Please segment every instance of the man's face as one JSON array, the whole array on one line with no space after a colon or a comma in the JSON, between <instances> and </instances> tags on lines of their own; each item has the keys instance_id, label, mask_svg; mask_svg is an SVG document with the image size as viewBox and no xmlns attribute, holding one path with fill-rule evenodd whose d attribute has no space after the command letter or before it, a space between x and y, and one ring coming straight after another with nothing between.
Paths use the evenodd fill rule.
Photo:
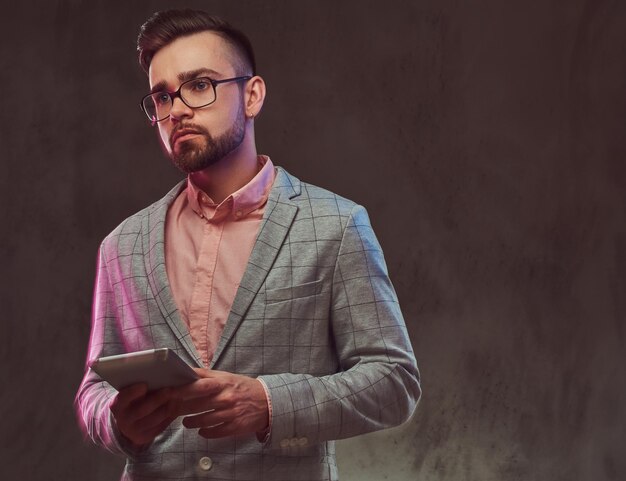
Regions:
<instances>
[{"instance_id":1,"label":"man's face","mask_svg":"<svg viewBox=\"0 0 626 481\"><path fill-rule=\"evenodd\" d=\"M162 142L168 154L176 166L187 173L203 170L237 150L243 140L245 133L245 120L244 103L239 85L235 83L223 83L217 89L217 101L205 107L193 109L185 105L179 97L174 100L170 116L157 124ZM199 77L207 77L217 80L229 78L239 75L235 70L234 51L220 36L210 32L201 32L177 39L157 52L154 56L149 69L149 79L151 90L176 91L184 81Z\"/></svg>"}]
</instances>

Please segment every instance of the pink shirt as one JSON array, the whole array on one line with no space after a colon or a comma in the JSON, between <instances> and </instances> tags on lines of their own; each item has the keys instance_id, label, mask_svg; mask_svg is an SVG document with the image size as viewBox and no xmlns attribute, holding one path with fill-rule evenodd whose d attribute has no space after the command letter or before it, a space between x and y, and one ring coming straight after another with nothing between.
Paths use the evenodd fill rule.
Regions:
<instances>
[{"instance_id":1,"label":"pink shirt","mask_svg":"<svg viewBox=\"0 0 626 481\"><path fill-rule=\"evenodd\" d=\"M188 178L187 187L178 196L168 210L165 227L165 257L167 274L174 298L182 318L189 328L192 339L205 365L209 367L229 313L255 241L275 175L274 166L268 156L258 156L260 171L250 182L217 205Z\"/></svg>"}]
</instances>

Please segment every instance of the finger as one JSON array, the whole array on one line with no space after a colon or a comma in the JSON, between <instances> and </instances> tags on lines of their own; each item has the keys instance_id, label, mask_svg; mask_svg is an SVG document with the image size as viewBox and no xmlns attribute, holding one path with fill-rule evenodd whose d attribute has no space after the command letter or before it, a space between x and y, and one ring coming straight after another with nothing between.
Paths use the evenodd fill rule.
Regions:
<instances>
[{"instance_id":1,"label":"finger","mask_svg":"<svg viewBox=\"0 0 626 481\"><path fill-rule=\"evenodd\" d=\"M217 401L212 397L208 397L204 398L197 398L184 400L180 400L177 411L178 415L187 415L205 412L211 410L231 407L232 404L221 401Z\"/></svg>"},{"instance_id":2,"label":"finger","mask_svg":"<svg viewBox=\"0 0 626 481\"><path fill-rule=\"evenodd\" d=\"M225 409L230 408L239 403L246 401L248 399L236 393L231 388L227 387L212 395L208 395L203 397L194 397L181 399L179 415L193 414L216 409ZM262 403L265 408L267 402L264 391L262 393L263 398Z\"/></svg>"},{"instance_id":3,"label":"finger","mask_svg":"<svg viewBox=\"0 0 626 481\"><path fill-rule=\"evenodd\" d=\"M161 421L161 423L151 428L146 429L138 431L133 431L133 436L135 441L137 445L148 444L153 442L155 438L165 430L175 419L175 417L170 417Z\"/></svg>"},{"instance_id":4,"label":"finger","mask_svg":"<svg viewBox=\"0 0 626 481\"><path fill-rule=\"evenodd\" d=\"M223 423L229 423L236 422L237 424L246 425L250 423L252 417L246 414L243 410L234 408L229 408L225 409L215 409L190 416L186 416L183 420L183 425L187 428L203 428Z\"/></svg>"},{"instance_id":5,"label":"finger","mask_svg":"<svg viewBox=\"0 0 626 481\"><path fill-rule=\"evenodd\" d=\"M148 394L142 399L136 400L129 408L133 420L138 421L145 418L168 405L171 395L169 388L165 388Z\"/></svg>"},{"instance_id":6,"label":"finger","mask_svg":"<svg viewBox=\"0 0 626 481\"><path fill-rule=\"evenodd\" d=\"M147 433L152 431L160 426L167 421L165 427L171 423L177 416L171 414L170 402L162 404L156 409L147 415L143 417L136 419L132 422L132 429L137 432L142 433Z\"/></svg>"},{"instance_id":7,"label":"finger","mask_svg":"<svg viewBox=\"0 0 626 481\"><path fill-rule=\"evenodd\" d=\"M223 384L219 381L208 378L204 378L186 385L180 386L172 389L172 396L187 400L187 399L191 399L216 395L224 389Z\"/></svg>"},{"instance_id":8,"label":"finger","mask_svg":"<svg viewBox=\"0 0 626 481\"><path fill-rule=\"evenodd\" d=\"M216 371L204 368L192 368L200 377L201 378L209 378L214 377L214 373L220 371Z\"/></svg>"},{"instance_id":9,"label":"finger","mask_svg":"<svg viewBox=\"0 0 626 481\"><path fill-rule=\"evenodd\" d=\"M233 410L213 410L191 416L188 416L183 419L183 425L188 428L203 428L217 425L226 422L231 422L236 417Z\"/></svg>"},{"instance_id":10,"label":"finger","mask_svg":"<svg viewBox=\"0 0 626 481\"><path fill-rule=\"evenodd\" d=\"M127 409L130 404L146 395L147 391L147 385L143 383L139 383L123 388L119 390L111 404L111 410L122 411Z\"/></svg>"},{"instance_id":11,"label":"finger","mask_svg":"<svg viewBox=\"0 0 626 481\"><path fill-rule=\"evenodd\" d=\"M151 439L153 439L167 429L172 422L177 418L175 417L167 417L159 424L147 432L145 435Z\"/></svg>"},{"instance_id":12,"label":"finger","mask_svg":"<svg viewBox=\"0 0 626 481\"><path fill-rule=\"evenodd\" d=\"M140 419L130 419L129 416L120 419L117 423L119 429L127 438L132 440L137 445L151 443L155 437L165 430L178 416L176 413L176 408L172 407L177 401L173 399L163 405L158 409L147 416Z\"/></svg>"},{"instance_id":13,"label":"finger","mask_svg":"<svg viewBox=\"0 0 626 481\"><path fill-rule=\"evenodd\" d=\"M224 423L219 425L199 429L198 434L203 437L207 439L215 439L219 438L249 434L248 432L241 432L231 423Z\"/></svg>"}]
</instances>

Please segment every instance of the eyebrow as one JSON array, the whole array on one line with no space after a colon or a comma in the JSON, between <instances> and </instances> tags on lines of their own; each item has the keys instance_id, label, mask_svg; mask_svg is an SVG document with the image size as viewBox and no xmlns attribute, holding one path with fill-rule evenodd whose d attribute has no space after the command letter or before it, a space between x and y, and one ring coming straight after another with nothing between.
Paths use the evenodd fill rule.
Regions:
<instances>
[{"instance_id":1,"label":"eyebrow","mask_svg":"<svg viewBox=\"0 0 626 481\"><path fill-rule=\"evenodd\" d=\"M179 73L177 77L180 83L188 81L198 77L204 75L210 76L212 78L215 76L222 76L219 72L209 68L200 68L193 70ZM158 91L166 90L167 84L166 80L158 82L151 88L150 93L154 93Z\"/></svg>"}]
</instances>

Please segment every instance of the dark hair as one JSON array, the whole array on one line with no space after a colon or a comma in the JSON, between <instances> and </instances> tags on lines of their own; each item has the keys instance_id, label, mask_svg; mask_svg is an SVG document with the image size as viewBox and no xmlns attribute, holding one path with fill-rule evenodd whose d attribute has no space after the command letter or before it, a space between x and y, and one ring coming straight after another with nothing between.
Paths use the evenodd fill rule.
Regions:
<instances>
[{"instance_id":1,"label":"dark hair","mask_svg":"<svg viewBox=\"0 0 626 481\"><path fill-rule=\"evenodd\" d=\"M256 75L256 64L252 46L245 34L233 27L228 23L220 18L199 10L185 9L172 9L154 13L141 27L137 42L137 49L139 53L139 63L147 74L151 62L154 56L159 50L178 38L200 32L207 31L214 32L219 35L232 46L241 62L244 72L237 72L238 75L251 74Z\"/></svg>"}]
</instances>

